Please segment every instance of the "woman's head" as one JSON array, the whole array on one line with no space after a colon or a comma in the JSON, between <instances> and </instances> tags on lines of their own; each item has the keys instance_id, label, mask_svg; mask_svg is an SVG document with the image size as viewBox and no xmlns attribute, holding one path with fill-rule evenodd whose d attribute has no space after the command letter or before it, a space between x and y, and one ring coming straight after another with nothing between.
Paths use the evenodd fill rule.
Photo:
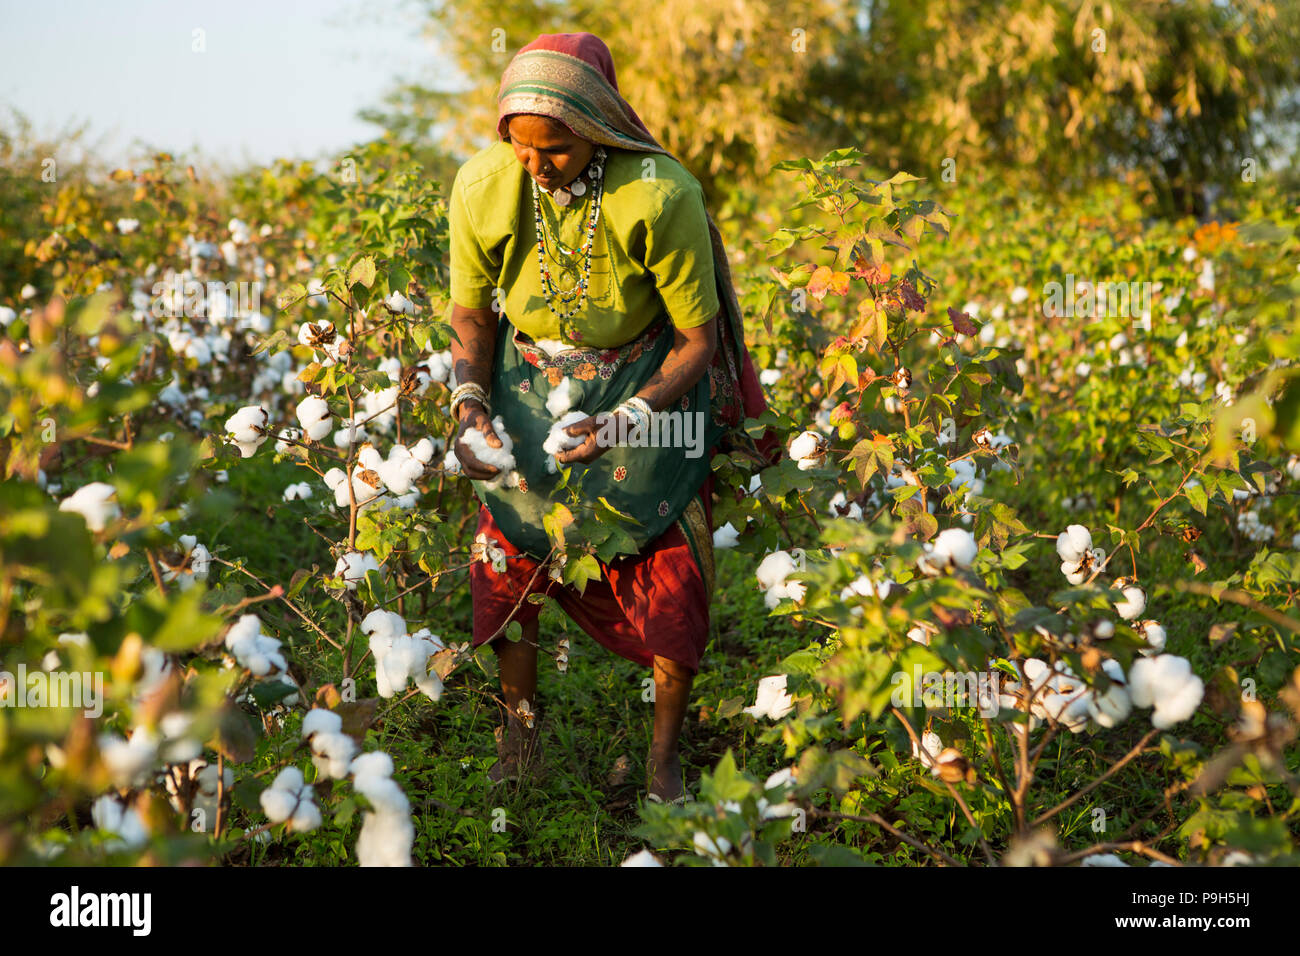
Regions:
<instances>
[{"instance_id":1,"label":"woman's head","mask_svg":"<svg viewBox=\"0 0 1300 956\"><path fill-rule=\"evenodd\" d=\"M562 174L566 167L572 179L586 164L585 159L575 164L557 151L553 163L542 147L553 146L584 153L598 145L640 151L665 152L619 92L611 52L599 38L589 33L543 34L519 50L504 72L498 94L498 139L514 143L521 161L535 176L550 165Z\"/></svg>"},{"instance_id":2,"label":"woman's head","mask_svg":"<svg viewBox=\"0 0 1300 956\"><path fill-rule=\"evenodd\" d=\"M563 123L550 117L537 114L519 113L506 117L505 127L516 157L539 186L551 190L567 185L587 166L597 145L579 136Z\"/></svg>"}]
</instances>

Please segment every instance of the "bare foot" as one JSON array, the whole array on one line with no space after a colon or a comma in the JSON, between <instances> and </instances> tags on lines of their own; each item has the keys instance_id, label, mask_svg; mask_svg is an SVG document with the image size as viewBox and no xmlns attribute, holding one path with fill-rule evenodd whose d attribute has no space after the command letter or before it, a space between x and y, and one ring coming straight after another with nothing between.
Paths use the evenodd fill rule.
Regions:
<instances>
[{"instance_id":1,"label":"bare foot","mask_svg":"<svg viewBox=\"0 0 1300 956\"><path fill-rule=\"evenodd\" d=\"M647 775L650 779L649 792L650 799L667 803L684 801L686 797L679 754L675 751L669 754L657 754L652 750L647 760Z\"/></svg>"}]
</instances>

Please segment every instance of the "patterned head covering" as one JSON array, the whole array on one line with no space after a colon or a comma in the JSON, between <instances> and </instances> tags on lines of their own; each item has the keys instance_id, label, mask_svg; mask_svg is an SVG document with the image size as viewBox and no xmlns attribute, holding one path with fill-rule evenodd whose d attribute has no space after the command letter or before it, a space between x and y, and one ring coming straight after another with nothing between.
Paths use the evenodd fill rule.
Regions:
<instances>
[{"instance_id":1,"label":"patterned head covering","mask_svg":"<svg viewBox=\"0 0 1300 956\"><path fill-rule=\"evenodd\" d=\"M523 113L546 116L566 125L577 137L602 145L675 157L656 141L634 110L619 93L612 55L603 40L591 33L542 34L518 52L504 71L498 94L498 134L501 141L509 141L507 127L510 116ZM730 402L723 402L720 394L714 400L729 407L725 411L738 433L737 438L773 462L782 448L770 428L756 445L742 430L744 418L757 418L767 406L744 341L743 316L734 289L727 255L720 231L706 208L719 299L724 314L718 324L719 353L714 362L720 362L735 391Z\"/></svg>"},{"instance_id":2,"label":"patterned head covering","mask_svg":"<svg viewBox=\"0 0 1300 956\"><path fill-rule=\"evenodd\" d=\"M564 124L576 135L590 142L636 150L667 153L655 140L633 109L619 93L612 55L604 42L592 33L567 33L563 34L544 34L522 48L507 67L502 79L498 96L499 111L498 134L502 141L508 141L507 123L512 115L524 113L546 116Z\"/></svg>"}]
</instances>

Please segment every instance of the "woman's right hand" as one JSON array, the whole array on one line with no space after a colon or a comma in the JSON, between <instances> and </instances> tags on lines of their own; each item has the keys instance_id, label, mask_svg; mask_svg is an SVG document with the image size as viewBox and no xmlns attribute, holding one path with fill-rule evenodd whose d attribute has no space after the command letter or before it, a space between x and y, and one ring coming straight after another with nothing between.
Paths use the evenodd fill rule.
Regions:
<instances>
[{"instance_id":1,"label":"woman's right hand","mask_svg":"<svg viewBox=\"0 0 1300 956\"><path fill-rule=\"evenodd\" d=\"M460 462L463 474L474 480L493 480L499 473L499 469L478 459L462 438L468 430L475 429L483 435L489 447L498 448L502 447L502 442L495 432L489 414L482 404L471 398L462 403L459 410L460 422L454 447L455 455Z\"/></svg>"}]
</instances>

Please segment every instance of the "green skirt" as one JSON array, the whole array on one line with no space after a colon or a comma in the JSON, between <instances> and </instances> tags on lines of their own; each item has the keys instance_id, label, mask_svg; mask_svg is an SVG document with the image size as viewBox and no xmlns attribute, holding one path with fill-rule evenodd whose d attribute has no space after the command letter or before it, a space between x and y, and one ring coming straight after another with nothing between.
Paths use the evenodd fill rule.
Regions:
<instances>
[{"instance_id":1,"label":"green skirt","mask_svg":"<svg viewBox=\"0 0 1300 956\"><path fill-rule=\"evenodd\" d=\"M561 467L542 448L556 417L547 409L547 400L558 386L570 389L570 409L593 415L609 411L636 394L661 366L675 340L670 322L661 320L632 342L610 349L573 348L550 357L503 317L498 328L490 400L494 416L500 416L514 445L518 483L513 487L489 488L486 482L474 481L475 491L502 533L516 549L543 560L552 549L542 521L557 501L571 505L568 488L557 491ZM593 506L602 496L609 504L638 522L626 528L640 550L664 532L685 510L711 471L712 451L728 430L720 415L711 414L710 375L706 374L670 408L656 414L649 434L631 433L627 444L611 448L589 465L574 465L570 486L579 486L582 506Z\"/></svg>"}]
</instances>

